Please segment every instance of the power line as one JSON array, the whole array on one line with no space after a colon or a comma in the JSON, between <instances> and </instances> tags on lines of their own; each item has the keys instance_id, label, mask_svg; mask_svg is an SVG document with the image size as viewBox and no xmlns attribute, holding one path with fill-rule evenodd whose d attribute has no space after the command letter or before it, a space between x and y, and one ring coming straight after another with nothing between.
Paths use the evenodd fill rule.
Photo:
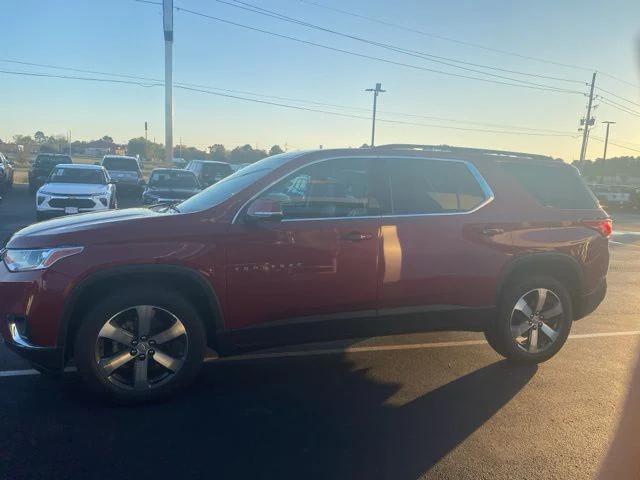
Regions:
<instances>
[{"instance_id":1,"label":"power line","mask_svg":"<svg viewBox=\"0 0 640 480\"><path fill-rule=\"evenodd\" d=\"M176 11L182 12L234 26L276 37L285 39L299 43L309 45L328 50L393 65L400 66L423 71L479 81L501 85L532 89L534 90L583 95L583 92L534 83L522 80L514 80L521 83L514 83L478 77L440 70L433 69L365 54L335 47L274 32L260 28L247 25L181 7L175 7ZM482 73L485 75L497 76L494 74Z\"/></svg>"},{"instance_id":2,"label":"power line","mask_svg":"<svg viewBox=\"0 0 640 480\"><path fill-rule=\"evenodd\" d=\"M241 94L286 101L303 103L334 108L368 112L370 108L352 106L288 97L259 93L243 90L230 89L207 85L182 82L175 82L176 84L225 92ZM399 116L457 123L490 127L497 127L503 129L526 130L533 131L568 134L573 134L573 132L550 129L518 126L495 123L471 121L452 118L433 116L411 113L382 110L379 113L395 116ZM108 72L55 65L0 58L0 62L10 63L82 73L86 73L146 81L156 84L163 85L163 81L156 78L127 74Z\"/></svg>"},{"instance_id":3,"label":"power line","mask_svg":"<svg viewBox=\"0 0 640 480\"><path fill-rule=\"evenodd\" d=\"M485 75L493 76L514 81L524 81L519 79L492 74L478 70L463 67L454 63L520 75L579 84L584 85L584 81L506 69L498 67L459 60L448 57L440 56L376 41L346 33L301 20L261 7L251 3L239 0L231 0L236 3L224 0L214 0L216 2L269 17L329 33L390 50L399 53L405 54L425 60Z\"/></svg>"},{"instance_id":4,"label":"power line","mask_svg":"<svg viewBox=\"0 0 640 480\"><path fill-rule=\"evenodd\" d=\"M591 71L594 69L577 65L559 62L509 51L495 48L480 44L461 40L428 32L422 30L391 22L377 18L330 6L317 2L309 0L298 0L299 2L311 5L328 10L347 15L395 28L407 31L421 35L471 47L493 52L548 64L587 71Z\"/></svg>"},{"instance_id":5,"label":"power line","mask_svg":"<svg viewBox=\"0 0 640 480\"><path fill-rule=\"evenodd\" d=\"M286 108L295 110L319 113L348 118L361 119L369 121L370 117L366 116L324 110L300 106L262 100L217 92L175 84L173 87L184 90L208 94L221 97L246 101L261 104ZM388 119L379 119L376 121L394 124L464 131L513 135L534 136L565 137L571 137L575 139L576 135L558 133L526 132L497 130L491 129L481 129L430 124ZM160 83L150 85L130 80L124 80L108 79L92 77L80 77L76 76L0 70L0 73L15 75L22 75L40 77L64 79L105 83L126 84L145 87L164 86Z\"/></svg>"},{"instance_id":6,"label":"power line","mask_svg":"<svg viewBox=\"0 0 640 480\"><path fill-rule=\"evenodd\" d=\"M640 153L640 149L637 149L625 146L618 143L616 143L609 141L609 145L614 145L621 148L632 151ZM598 141L602 142L606 141L600 137L595 136L591 135L590 138L592 138Z\"/></svg>"},{"instance_id":7,"label":"power line","mask_svg":"<svg viewBox=\"0 0 640 480\"><path fill-rule=\"evenodd\" d=\"M538 62L563 67L586 71L593 71L593 67L588 67L567 63L560 62L543 58L486 46L481 44L461 40L428 32L396 23L369 16L339 8L329 6L316 1L306 0L296 0L302 3L312 5L327 10L354 17L390 27L449 42L501 54ZM614 80L639 89L640 85L637 84L599 70L594 69L600 74Z\"/></svg>"},{"instance_id":8,"label":"power line","mask_svg":"<svg viewBox=\"0 0 640 480\"><path fill-rule=\"evenodd\" d=\"M633 105L640 107L640 103L635 102L627 99L614 93L607 90L600 88L602 87L597 87L597 89L616 98L624 101Z\"/></svg>"},{"instance_id":9,"label":"power line","mask_svg":"<svg viewBox=\"0 0 640 480\"><path fill-rule=\"evenodd\" d=\"M619 82L635 88L640 88L639 84L628 81L615 76L601 71L598 71L598 73L611 79L615 80Z\"/></svg>"},{"instance_id":10,"label":"power line","mask_svg":"<svg viewBox=\"0 0 640 480\"><path fill-rule=\"evenodd\" d=\"M598 97L602 103L609 106L617 109L623 112L636 117L640 117L640 113L612 100L606 98L598 95Z\"/></svg>"},{"instance_id":11,"label":"power line","mask_svg":"<svg viewBox=\"0 0 640 480\"><path fill-rule=\"evenodd\" d=\"M149 88L149 87L162 86L164 85L160 83L156 84L145 84L145 83L128 80L122 80L99 78L92 78L63 75L58 75L42 73L26 72L20 72L4 70L0 70L0 73L6 74L17 75L63 79L82 80L88 80L98 82L107 83L126 84Z\"/></svg>"}]
</instances>

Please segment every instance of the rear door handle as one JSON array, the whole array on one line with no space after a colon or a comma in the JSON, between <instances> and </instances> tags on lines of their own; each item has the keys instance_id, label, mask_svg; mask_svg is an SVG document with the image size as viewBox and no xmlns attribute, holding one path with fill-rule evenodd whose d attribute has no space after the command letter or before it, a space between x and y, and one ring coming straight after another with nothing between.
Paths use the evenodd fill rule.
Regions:
<instances>
[{"instance_id":1,"label":"rear door handle","mask_svg":"<svg viewBox=\"0 0 640 480\"><path fill-rule=\"evenodd\" d=\"M366 233L354 231L342 235L342 239L345 240L355 242L369 240L373 238L373 235L370 233Z\"/></svg>"},{"instance_id":2,"label":"rear door handle","mask_svg":"<svg viewBox=\"0 0 640 480\"><path fill-rule=\"evenodd\" d=\"M482 234L488 236L493 236L504 233L504 230L499 228L487 228L489 227L482 229Z\"/></svg>"}]
</instances>

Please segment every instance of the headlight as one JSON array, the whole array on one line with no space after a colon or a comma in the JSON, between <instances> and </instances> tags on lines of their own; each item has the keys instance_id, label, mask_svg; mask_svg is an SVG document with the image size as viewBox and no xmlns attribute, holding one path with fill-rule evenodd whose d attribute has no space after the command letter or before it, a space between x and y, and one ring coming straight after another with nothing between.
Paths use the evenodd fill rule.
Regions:
<instances>
[{"instance_id":1,"label":"headlight","mask_svg":"<svg viewBox=\"0 0 640 480\"><path fill-rule=\"evenodd\" d=\"M8 269L13 272L38 270L45 269L49 267L59 260L82 252L84 247L59 247L61 248L37 249L6 249L0 253L0 255Z\"/></svg>"}]
</instances>

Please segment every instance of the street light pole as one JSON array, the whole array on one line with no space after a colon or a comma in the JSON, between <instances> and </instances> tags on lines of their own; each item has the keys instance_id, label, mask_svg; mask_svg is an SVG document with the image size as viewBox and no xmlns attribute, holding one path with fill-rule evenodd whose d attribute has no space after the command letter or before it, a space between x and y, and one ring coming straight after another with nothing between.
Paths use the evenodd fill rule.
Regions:
<instances>
[{"instance_id":1,"label":"street light pole","mask_svg":"<svg viewBox=\"0 0 640 480\"><path fill-rule=\"evenodd\" d=\"M371 142L370 146L374 148L375 142L375 132L376 120L377 100L378 94L386 91L381 88L382 83L376 83L376 87L373 89L366 89L365 91L374 93L373 98L373 104L372 125Z\"/></svg>"},{"instance_id":2,"label":"street light pole","mask_svg":"<svg viewBox=\"0 0 640 480\"><path fill-rule=\"evenodd\" d=\"M163 0L163 20L165 47L165 161L170 165L173 158L173 145L172 116L173 112L172 103L172 58L173 36L173 0Z\"/></svg>"}]
</instances>

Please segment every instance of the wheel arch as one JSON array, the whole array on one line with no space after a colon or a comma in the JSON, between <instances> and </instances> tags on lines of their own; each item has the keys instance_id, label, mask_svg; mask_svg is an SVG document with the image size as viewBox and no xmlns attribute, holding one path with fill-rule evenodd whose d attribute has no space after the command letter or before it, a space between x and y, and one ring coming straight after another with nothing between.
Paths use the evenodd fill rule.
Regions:
<instances>
[{"instance_id":1,"label":"wheel arch","mask_svg":"<svg viewBox=\"0 0 640 480\"><path fill-rule=\"evenodd\" d=\"M578 311L579 303L583 290L583 271L578 261L570 255L554 252L541 252L518 257L510 261L502 270L496 289L496 305L500 304L506 287L512 282L527 276L538 275L546 275L554 278L566 287L571 297L574 312Z\"/></svg>"},{"instance_id":2,"label":"wheel arch","mask_svg":"<svg viewBox=\"0 0 640 480\"><path fill-rule=\"evenodd\" d=\"M57 344L65 349L65 358L71 358L73 351L73 338L81 322L83 316L95 303L91 299L114 291L144 283L173 288L193 302L201 316L207 335L207 344L215 348L217 343L217 332L222 329L224 325L221 306L217 294L202 274L192 268L170 265L135 265L114 267L94 273L83 280L73 288L63 314Z\"/></svg>"}]
</instances>

